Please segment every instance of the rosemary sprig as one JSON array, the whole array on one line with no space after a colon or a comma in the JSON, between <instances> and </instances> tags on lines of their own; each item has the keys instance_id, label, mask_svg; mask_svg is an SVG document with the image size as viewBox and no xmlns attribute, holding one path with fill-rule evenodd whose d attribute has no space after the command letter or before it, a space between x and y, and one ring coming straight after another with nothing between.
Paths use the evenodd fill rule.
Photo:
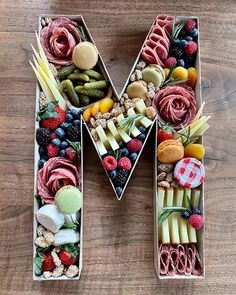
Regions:
<instances>
[{"instance_id":1,"label":"rosemary sprig","mask_svg":"<svg viewBox=\"0 0 236 295\"><path fill-rule=\"evenodd\" d=\"M78 155L79 154L81 149L81 148L80 144L73 142L69 140L67 140L70 145L75 151Z\"/></svg>"},{"instance_id":2,"label":"rosemary sprig","mask_svg":"<svg viewBox=\"0 0 236 295\"><path fill-rule=\"evenodd\" d=\"M125 118L121 121L118 124L118 126L122 129L127 129L128 131L129 136L131 132L135 126L136 122L137 122L143 118L144 118L144 115L140 114L136 114L138 115L135 115Z\"/></svg>"},{"instance_id":3,"label":"rosemary sprig","mask_svg":"<svg viewBox=\"0 0 236 295\"><path fill-rule=\"evenodd\" d=\"M181 137L183 144L183 146L185 146L191 143L192 143L196 142L199 138L201 136L191 136L191 129L189 125L187 128L185 127L181 124L181 126L182 130L180 130L184 133L181 133ZM185 140L183 138L184 136Z\"/></svg>"},{"instance_id":4,"label":"rosemary sprig","mask_svg":"<svg viewBox=\"0 0 236 295\"><path fill-rule=\"evenodd\" d=\"M167 30L165 30L169 38L172 40L178 37L179 34L185 25L185 19L183 19L178 23L176 23L176 16L175 16L173 21L172 24L172 29L171 36Z\"/></svg>"},{"instance_id":5,"label":"rosemary sprig","mask_svg":"<svg viewBox=\"0 0 236 295\"><path fill-rule=\"evenodd\" d=\"M84 30L83 26L79 26L77 30L78 30L80 36L83 41L89 41L89 40Z\"/></svg>"},{"instance_id":6,"label":"rosemary sprig","mask_svg":"<svg viewBox=\"0 0 236 295\"><path fill-rule=\"evenodd\" d=\"M188 210L187 208L183 207L164 207L163 210L164 210L160 215L158 218L158 226L162 224L172 213L178 212L180 213L186 210Z\"/></svg>"},{"instance_id":7,"label":"rosemary sprig","mask_svg":"<svg viewBox=\"0 0 236 295\"><path fill-rule=\"evenodd\" d=\"M63 228L67 228L75 230L79 229L80 224L79 223L79 222L73 219L72 215L70 215L70 217L72 221L73 222L69 224L65 224L64 223Z\"/></svg>"},{"instance_id":8,"label":"rosemary sprig","mask_svg":"<svg viewBox=\"0 0 236 295\"><path fill-rule=\"evenodd\" d=\"M121 158L122 152L122 151L123 150L119 149L115 151L114 152L114 156L117 161Z\"/></svg>"},{"instance_id":9,"label":"rosemary sprig","mask_svg":"<svg viewBox=\"0 0 236 295\"><path fill-rule=\"evenodd\" d=\"M169 86L177 84L186 82L188 80L182 80L178 78L174 78L173 76L173 72L175 68L175 64L174 66L173 64L170 70L164 83L163 82L163 86L165 86L169 85Z\"/></svg>"}]
</instances>

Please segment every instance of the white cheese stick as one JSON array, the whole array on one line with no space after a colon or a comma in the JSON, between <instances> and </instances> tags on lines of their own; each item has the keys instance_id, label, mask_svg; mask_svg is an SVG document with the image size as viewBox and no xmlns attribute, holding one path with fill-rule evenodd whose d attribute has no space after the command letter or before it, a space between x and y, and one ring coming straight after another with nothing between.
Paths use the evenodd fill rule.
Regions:
<instances>
[{"instance_id":1,"label":"white cheese stick","mask_svg":"<svg viewBox=\"0 0 236 295\"><path fill-rule=\"evenodd\" d=\"M131 131L131 135L134 137L136 137L141 134L141 133L137 127L135 126L134 126ZM127 112L128 117L132 117L133 115L137 115L136 114L132 108L130 108Z\"/></svg>"},{"instance_id":2,"label":"white cheese stick","mask_svg":"<svg viewBox=\"0 0 236 295\"><path fill-rule=\"evenodd\" d=\"M96 143L96 145L100 155L102 156L106 154L107 152L107 151L104 145L101 141L102 140L97 140Z\"/></svg>"},{"instance_id":3,"label":"white cheese stick","mask_svg":"<svg viewBox=\"0 0 236 295\"><path fill-rule=\"evenodd\" d=\"M48 230L54 233L58 232L59 229L64 225L65 219L63 214L58 211L56 206L51 204L48 204L41 207L36 214L36 217L39 223Z\"/></svg>"},{"instance_id":4,"label":"white cheese stick","mask_svg":"<svg viewBox=\"0 0 236 295\"><path fill-rule=\"evenodd\" d=\"M171 218L171 243L174 244L178 244L180 243L179 226L178 221L179 213L173 212ZM179 198L179 190L177 189L174 190L174 195L173 206L180 206L177 204L181 203L181 196ZM183 204L179 205L181 206Z\"/></svg>"},{"instance_id":5,"label":"white cheese stick","mask_svg":"<svg viewBox=\"0 0 236 295\"><path fill-rule=\"evenodd\" d=\"M143 100L142 99L138 101L135 105L135 109L136 109L138 113L140 113L144 115L146 114L146 106Z\"/></svg>"},{"instance_id":6,"label":"white cheese stick","mask_svg":"<svg viewBox=\"0 0 236 295\"><path fill-rule=\"evenodd\" d=\"M79 241L80 238L79 233L79 232L72 229L60 229L54 236L54 240L53 245L55 246L59 246L65 244L71 243L75 243Z\"/></svg>"},{"instance_id":7,"label":"white cheese stick","mask_svg":"<svg viewBox=\"0 0 236 295\"><path fill-rule=\"evenodd\" d=\"M199 202L201 191L197 189L192 189L191 192L191 201L193 205L194 208L198 208L199 204ZM187 228L188 226L188 230L189 242L196 243L197 241L197 235L195 227L194 229L188 222Z\"/></svg>"},{"instance_id":8,"label":"white cheese stick","mask_svg":"<svg viewBox=\"0 0 236 295\"><path fill-rule=\"evenodd\" d=\"M170 243L169 225L168 219L166 219L160 226L161 229L160 234L160 239L161 243ZM166 205L166 194L165 189L161 188L158 187L158 201L160 213L160 215L163 211L163 207L167 206Z\"/></svg>"},{"instance_id":9,"label":"white cheese stick","mask_svg":"<svg viewBox=\"0 0 236 295\"><path fill-rule=\"evenodd\" d=\"M119 141L121 138L113 121L109 121L107 124L108 128L116 140Z\"/></svg>"},{"instance_id":10,"label":"white cheese stick","mask_svg":"<svg viewBox=\"0 0 236 295\"><path fill-rule=\"evenodd\" d=\"M187 221L180 217L179 216L180 222L179 226L180 236L180 242L185 244L188 243L189 243L188 231L187 226ZM182 193L182 206L186 207L186 205L185 198L186 200L185 191L183 189L181 189Z\"/></svg>"}]
</instances>

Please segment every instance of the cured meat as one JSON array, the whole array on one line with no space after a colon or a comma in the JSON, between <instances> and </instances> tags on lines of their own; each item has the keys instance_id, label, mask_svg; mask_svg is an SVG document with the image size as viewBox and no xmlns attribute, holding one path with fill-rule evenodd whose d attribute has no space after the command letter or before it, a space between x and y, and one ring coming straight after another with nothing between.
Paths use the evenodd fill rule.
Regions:
<instances>
[{"instance_id":1,"label":"cured meat","mask_svg":"<svg viewBox=\"0 0 236 295\"><path fill-rule=\"evenodd\" d=\"M38 173L37 183L37 187L38 195L46 202L44 203L54 204L54 197L57 191L62 187L66 185L80 186L80 175L78 170L76 166L70 161L61 157L55 157L50 159L45 163L44 167L40 169Z\"/></svg>"},{"instance_id":2,"label":"cured meat","mask_svg":"<svg viewBox=\"0 0 236 295\"><path fill-rule=\"evenodd\" d=\"M168 122L177 130L181 129L181 125L186 126L192 123L196 115L197 105L194 92L191 88L185 85L180 86L168 86L160 90L156 95L153 101L153 105L156 109L158 118L162 124L167 124Z\"/></svg>"},{"instance_id":3,"label":"cured meat","mask_svg":"<svg viewBox=\"0 0 236 295\"><path fill-rule=\"evenodd\" d=\"M60 17L55 20L51 22L48 26L43 28L41 32L41 43L43 47L48 60L53 63L59 65L67 65L72 64L72 53L75 46L80 42L80 38L79 33L77 29L78 25L77 23L68 19L64 17Z\"/></svg>"},{"instance_id":4,"label":"cured meat","mask_svg":"<svg viewBox=\"0 0 236 295\"><path fill-rule=\"evenodd\" d=\"M178 275L193 275L200 276L203 272L203 268L201 260L195 244L187 244L185 245L179 244L174 246L168 245L161 245L159 250L160 264L160 274L169 276Z\"/></svg>"}]
</instances>

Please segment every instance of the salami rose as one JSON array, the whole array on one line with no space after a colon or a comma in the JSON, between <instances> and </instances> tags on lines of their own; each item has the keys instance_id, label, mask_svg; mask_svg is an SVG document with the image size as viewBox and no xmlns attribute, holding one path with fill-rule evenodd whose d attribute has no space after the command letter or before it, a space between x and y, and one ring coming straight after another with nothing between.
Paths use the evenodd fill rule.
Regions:
<instances>
[{"instance_id":1,"label":"salami rose","mask_svg":"<svg viewBox=\"0 0 236 295\"><path fill-rule=\"evenodd\" d=\"M177 130L181 129L181 124L186 127L188 125L192 123L195 117L196 113L197 106L194 92L190 87L186 86L168 86L158 91L153 101L153 105L157 111L157 116L161 123L165 124L169 123Z\"/></svg>"},{"instance_id":2,"label":"salami rose","mask_svg":"<svg viewBox=\"0 0 236 295\"><path fill-rule=\"evenodd\" d=\"M80 38L79 33L77 29L78 25L77 23L68 19L64 17L60 17L55 20L51 22L48 26L43 28L41 32L41 42L48 60L53 63L59 65L67 65L72 64L72 52L75 46L80 42Z\"/></svg>"},{"instance_id":3,"label":"salami rose","mask_svg":"<svg viewBox=\"0 0 236 295\"><path fill-rule=\"evenodd\" d=\"M47 203L54 204L54 197L57 191L63 186L67 185L80 186L80 175L78 170L76 166L70 161L66 159L60 157L56 157L48 160L45 164L42 169L39 170L38 174L37 183L37 187L38 195Z\"/></svg>"}]
</instances>

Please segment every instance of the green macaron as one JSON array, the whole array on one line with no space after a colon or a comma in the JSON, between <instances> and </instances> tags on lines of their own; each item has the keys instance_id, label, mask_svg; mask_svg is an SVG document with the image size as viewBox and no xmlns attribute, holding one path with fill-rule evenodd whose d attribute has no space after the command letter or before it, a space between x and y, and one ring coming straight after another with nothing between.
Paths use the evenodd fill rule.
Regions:
<instances>
[{"instance_id":1,"label":"green macaron","mask_svg":"<svg viewBox=\"0 0 236 295\"><path fill-rule=\"evenodd\" d=\"M160 87L163 83L165 78L163 69L161 67L157 67L153 65L151 65L143 69L142 74L142 79L146 82L148 83L152 82L153 83L155 87Z\"/></svg>"},{"instance_id":2,"label":"green macaron","mask_svg":"<svg viewBox=\"0 0 236 295\"><path fill-rule=\"evenodd\" d=\"M72 214L76 212L82 208L83 204L83 196L79 189L76 187L71 185L67 185L58 190L55 196L55 203L58 209L61 213L66 214Z\"/></svg>"}]
</instances>

